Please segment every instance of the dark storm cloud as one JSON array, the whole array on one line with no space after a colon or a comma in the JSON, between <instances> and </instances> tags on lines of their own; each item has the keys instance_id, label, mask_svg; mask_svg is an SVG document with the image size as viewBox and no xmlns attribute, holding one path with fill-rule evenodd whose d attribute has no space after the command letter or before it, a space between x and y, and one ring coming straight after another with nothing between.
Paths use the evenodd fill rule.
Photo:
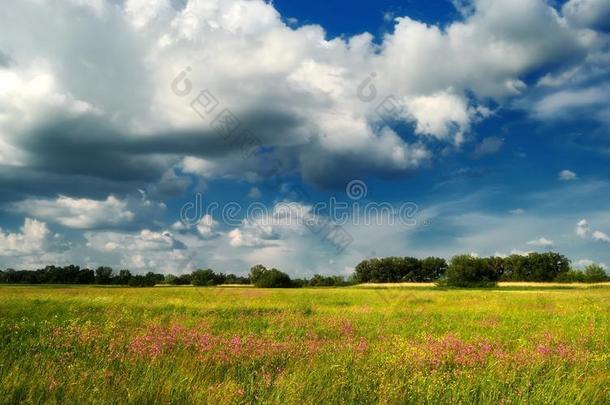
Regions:
<instances>
[{"instance_id":1,"label":"dark storm cloud","mask_svg":"<svg viewBox=\"0 0 610 405\"><path fill-rule=\"evenodd\" d=\"M78 118L59 121L40 126L17 140L17 144L27 157L27 167L4 167L0 175L0 199L12 201L27 196L45 196L64 194L77 197L100 198L110 193L120 194L150 185L155 194L176 195L188 187L191 181L167 172L186 155L211 159L217 159L233 155L240 156L242 145L232 139L223 138L203 121L200 128L144 135L127 134L96 115L86 115ZM292 132L304 123L287 112L260 109L240 115L243 127L257 138L253 148L269 143L282 143L282 137L289 139ZM248 169L256 171L256 166Z\"/></svg>"}]
</instances>

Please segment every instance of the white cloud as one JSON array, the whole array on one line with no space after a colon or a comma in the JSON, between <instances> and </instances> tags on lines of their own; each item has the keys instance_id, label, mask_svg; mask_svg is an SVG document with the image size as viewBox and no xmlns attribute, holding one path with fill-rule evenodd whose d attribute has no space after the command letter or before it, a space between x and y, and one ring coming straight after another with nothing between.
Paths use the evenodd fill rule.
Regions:
<instances>
[{"instance_id":1,"label":"white cloud","mask_svg":"<svg viewBox=\"0 0 610 405\"><path fill-rule=\"evenodd\" d=\"M562 6L562 12L570 24L579 27L607 30L610 29L610 3L605 0L570 0Z\"/></svg>"},{"instance_id":2,"label":"white cloud","mask_svg":"<svg viewBox=\"0 0 610 405\"><path fill-rule=\"evenodd\" d=\"M99 201L87 199L75 199L64 196L60 196L54 200L28 200L22 201L13 205L13 211L22 212L35 217L53 221L67 227L79 229L86 229L98 226L109 226L131 222L134 218L135 214L127 209L127 203L119 200L115 196L110 196L105 200Z\"/></svg>"},{"instance_id":3,"label":"white cloud","mask_svg":"<svg viewBox=\"0 0 610 405\"><path fill-rule=\"evenodd\" d=\"M578 178L575 172L565 169L567 170L563 170L558 174L558 178L563 181L568 181L575 180Z\"/></svg>"},{"instance_id":4,"label":"white cloud","mask_svg":"<svg viewBox=\"0 0 610 405\"><path fill-rule=\"evenodd\" d=\"M553 241L548 239L544 237L540 237L540 238L527 242L528 246L529 245L540 247L548 247L553 245Z\"/></svg>"},{"instance_id":5,"label":"white cloud","mask_svg":"<svg viewBox=\"0 0 610 405\"><path fill-rule=\"evenodd\" d=\"M88 229L117 227L121 228L126 227L137 219L149 221L159 216L166 208L163 203L155 203L142 196L141 198L121 200L112 195L103 200L96 200L81 198L73 198L65 196L60 196L53 200L49 199L28 199L10 205L12 211L26 214L33 217L60 224L66 227L77 229Z\"/></svg>"},{"instance_id":6,"label":"white cloud","mask_svg":"<svg viewBox=\"0 0 610 405\"><path fill-rule=\"evenodd\" d=\"M230 231L227 235L228 236L230 245L234 247L256 247L271 246L276 244L275 240L279 239L279 235L274 230L272 225L259 222L257 221L245 220L240 228L236 228Z\"/></svg>"},{"instance_id":7,"label":"white cloud","mask_svg":"<svg viewBox=\"0 0 610 405\"><path fill-rule=\"evenodd\" d=\"M515 215L520 215L525 213L525 210L520 208L516 208L516 209L509 210L509 213Z\"/></svg>"},{"instance_id":8,"label":"white cloud","mask_svg":"<svg viewBox=\"0 0 610 405\"><path fill-rule=\"evenodd\" d=\"M199 235L204 239L211 239L218 236L219 234L217 231L218 226L218 222L212 218L211 214L205 214L202 218L197 224L196 228Z\"/></svg>"},{"instance_id":9,"label":"white cloud","mask_svg":"<svg viewBox=\"0 0 610 405\"><path fill-rule=\"evenodd\" d=\"M604 263L596 263L595 261L588 259L580 259L574 262L574 264L576 268L582 269L586 268L588 266L593 265L597 265L601 267L605 270L607 270L607 265Z\"/></svg>"},{"instance_id":10,"label":"white cloud","mask_svg":"<svg viewBox=\"0 0 610 405\"><path fill-rule=\"evenodd\" d=\"M416 122L416 133L431 135L441 139L450 137L460 143L463 138L463 133L468 130L471 118L468 109L468 104L464 98L448 92L441 92L426 96L419 96L406 101L407 114Z\"/></svg>"},{"instance_id":11,"label":"white cloud","mask_svg":"<svg viewBox=\"0 0 610 405\"><path fill-rule=\"evenodd\" d=\"M126 233L107 231L96 232L94 231L85 232L84 235L87 241L87 246L98 251L109 252L116 252L135 251L139 252L158 251L169 251L183 248L183 244L176 240L170 232L157 232L145 229L137 233Z\"/></svg>"},{"instance_id":12,"label":"white cloud","mask_svg":"<svg viewBox=\"0 0 610 405\"><path fill-rule=\"evenodd\" d=\"M46 224L31 218L25 218L24 224L21 228L19 233L5 233L0 227L0 256L18 256L43 253L52 236Z\"/></svg>"},{"instance_id":13,"label":"white cloud","mask_svg":"<svg viewBox=\"0 0 610 405\"><path fill-rule=\"evenodd\" d=\"M560 90L544 97L535 104L534 109L534 115L542 119L569 117L568 112L572 112L577 109L588 108L608 104L608 99L607 95L610 90L610 86L597 87L578 89L572 89Z\"/></svg>"},{"instance_id":14,"label":"white cloud","mask_svg":"<svg viewBox=\"0 0 610 405\"><path fill-rule=\"evenodd\" d=\"M588 223L586 219L581 219L577 224L575 231L577 235L581 237L585 237L588 233L589 231L589 227Z\"/></svg>"},{"instance_id":15,"label":"white cloud","mask_svg":"<svg viewBox=\"0 0 610 405\"><path fill-rule=\"evenodd\" d=\"M489 117L489 105L505 106L509 98L526 96L532 89L524 82L531 72L548 74L540 87L571 80L583 72L563 75L564 71L598 59L596 67L608 64L599 54L607 42L602 35L582 27L596 27L605 6L598 0L571 0L560 13L547 2L536 0L495 0L457 1L464 18L439 26L398 17L392 30L378 40L369 34L330 38L319 25L287 26L271 1L187 0L182 8L173 8L170 0L110 2L4 0L0 6L1 51L8 50L11 64L0 68L0 163L25 170L38 167L62 179L69 191L80 188L72 182L85 177L97 191L118 180L123 191L106 191L103 195L124 195L126 179L138 184L159 182L161 176L172 182L170 169L204 178L235 176L259 179L268 154L244 161L239 145L227 141L209 127L212 116L202 118L189 105L199 90L208 88L219 101L218 110L228 108L281 159L283 170L299 173L308 182L319 183L356 178L354 174L401 174L433 162L437 150L447 151L468 140L472 124ZM321 252L320 243L303 226L242 224L224 238L206 239L219 231L211 217L189 233L175 223L176 237L152 230L141 233L89 232L86 237L94 251L119 255L121 260L137 267L164 265L163 254L184 260L181 241L212 245L215 264L266 258L274 264L310 269L311 251ZM81 195L58 191L69 196L54 198L32 196L14 206L22 214L78 229L133 227L159 229L162 224L148 224L163 207L120 196L93 201L89 189ZM452 236L452 250L488 252L521 244L533 230L551 235L542 222L529 214L507 219L476 214L447 220L473 232ZM557 86L558 93L544 93L531 110L544 118L554 118L571 109L602 105L605 87L580 89ZM384 252L399 254L405 246L404 229L351 229L361 239L360 250L368 250L372 233ZM194 88L189 96L180 97L170 91L173 80L189 65L188 79ZM356 97L360 84L373 72L377 73L365 90L375 89L377 95L370 103ZM495 153L501 146L501 139L491 137L475 147L475 155ZM397 108L382 119L377 112L380 102L394 94ZM395 121L415 129L413 134L398 134L386 125ZM23 233L2 234L4 246L15 246ZM336 262L339 269L355 263L360 252ZM237 255L234 246L246 248L247 256ZM81 151L94 151L95 159L82 155ZM553 230L562 229L550 218ZM98 137L90 128L102 128ZM555 220L565 226L565 217Z\"/></svg>"},{"instance_id":16,"label":"white cloud","mask_svg":"<svg viewBox=\"0 0 610 405\"><path fill-rule=\"evenodd\" d=\"M475 0L463 18L442 28L405 17L395 19L395 28L376 44L369 33L344 38L328 38L321 26L288 26L271 3L262 1L188 0L183 9L174 9L169 0L131 0L119 5L98 1L93 9L71 1L33 3L8 0L1 7L12 12L0 12L4 43L13 51L19 67L2 70L0 80L9 84L1 107L10 112L10 122L0 122L3 150L13 149L12 163L28 163L30 150L17 141L30 128L43 126L60 118L95 117L129 137L131 150L136 150L154 135L160 137L157 148L142 146L147 153L140 158L160 167L176 161L158 159L171 143L177 154L193 154L182 162L186 172L205 176L224 175L231 161L219 166L215 158L236 154L239 145L225 143L189 105L198 91L208 88L221 104L218 108L229 108L265 145L292 148L287 156L308 181L329 181L329 173L350 177L349 171L396 172L411 171L430 161L432 156L425 144L392 134L377 113L381 101L393 94L398 105L390 118L413 124L419 139L437 138L450 145L464 142L473 122L485 118L487 108L475 99L502 102L507 98L528 91L522 79L531 71L550 69L566 60L579 60L591 45L578 29L568 26L554 8L538 0ZM188 66L192 66L188 79L194 88L188 97L177 96L169 90L173 80ZM377 74L370 84L377 94L370 103L356 97L357 89L373 71ZM104 53L90 46L90 40L104 43ZM26 16L19 24L7 16L14 14ZM67 28L58 21L82 21ZM342 171L326 170L334 164L344 167ZM188 134L199 137L195 143Z\"/></svg>"},{"instance_id":17,"label":"white cloud","mask_svg":"<svg viewBox=\"0 0 610 405\"><path fill-rule=\"evenodd\" d=\"M593 239L599 241L610 243L610 237L605 233L601 231L594 231L592 234Z\"/></svg>"}]
</instances>

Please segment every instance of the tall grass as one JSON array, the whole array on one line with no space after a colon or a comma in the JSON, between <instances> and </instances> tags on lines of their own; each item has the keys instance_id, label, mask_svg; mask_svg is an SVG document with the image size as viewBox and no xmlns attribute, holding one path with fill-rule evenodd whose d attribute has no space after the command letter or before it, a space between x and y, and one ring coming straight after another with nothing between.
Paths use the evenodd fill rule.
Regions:
<instances>
[{"instance_id":1,"label":"tall grass","mask_svg":"<svg viewBox=\"0 0 610 405\"><path fill-rule=\"evenodd\" d=\"M267 290L248 288L125 288L1 286L0 297L0 403L34 402L91 403L421 403L610 403L610 289L606 287L591 289L521 289L482 291L407 288L377 289L364 288Z\"/></svg>"}]
</instances>

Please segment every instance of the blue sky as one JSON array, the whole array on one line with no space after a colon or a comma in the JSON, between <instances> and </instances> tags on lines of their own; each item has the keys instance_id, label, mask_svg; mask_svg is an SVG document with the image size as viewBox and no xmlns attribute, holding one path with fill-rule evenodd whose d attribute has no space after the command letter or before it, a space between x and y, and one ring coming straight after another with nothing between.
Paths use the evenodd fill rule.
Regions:
<instances>
[{"instance_id":1,"label":"blue sky","mask_svg":"<svg viewBox=\"0 0 610 405\"><path fill-rule=\"evenodd\" d=\"M397 2L184 0L63 2L6 1L0 9L0 267L33 268L47 264L109 265L138 272L152 271L181 273L202 267L243 274L255 263L276 266L293 275L346 274L362 259L373 256L401 255L450 257L455 254L503 255L552 250L567 254L578 268L590 263L610 264L610 181L607 168L610 157L610 5L604 0L543 1L539 0L407 1ZM340 218L328 205L331 201L348 206L349 216ZM403 207L417 207L406 219L399 214ZM232 119L227 127L219 126L218 117ZM378 211L381 206L391 207L391 213Z\"/></svg>"}]
</instances>

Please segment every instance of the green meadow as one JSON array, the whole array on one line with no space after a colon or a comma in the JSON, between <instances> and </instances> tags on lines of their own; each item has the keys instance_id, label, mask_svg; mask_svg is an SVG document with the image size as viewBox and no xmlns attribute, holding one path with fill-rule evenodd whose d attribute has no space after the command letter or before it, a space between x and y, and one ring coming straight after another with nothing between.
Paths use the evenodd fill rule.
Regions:
<instances>
[{"instance_id":1,"label":"green meadow","mask_svg":"<svg viewBox=\"0 0 610 405\"><path fill-rule=\"evenodd\" d=\"M610 404L610 287L563 288L522 285L485 290L443 290L432 287L263 289L243 287L171 287L133 288L81 286L0 286L0 403L8 403L292 403L473 403L498 404L521 403Z\"/></svg>"}]
</instances>

